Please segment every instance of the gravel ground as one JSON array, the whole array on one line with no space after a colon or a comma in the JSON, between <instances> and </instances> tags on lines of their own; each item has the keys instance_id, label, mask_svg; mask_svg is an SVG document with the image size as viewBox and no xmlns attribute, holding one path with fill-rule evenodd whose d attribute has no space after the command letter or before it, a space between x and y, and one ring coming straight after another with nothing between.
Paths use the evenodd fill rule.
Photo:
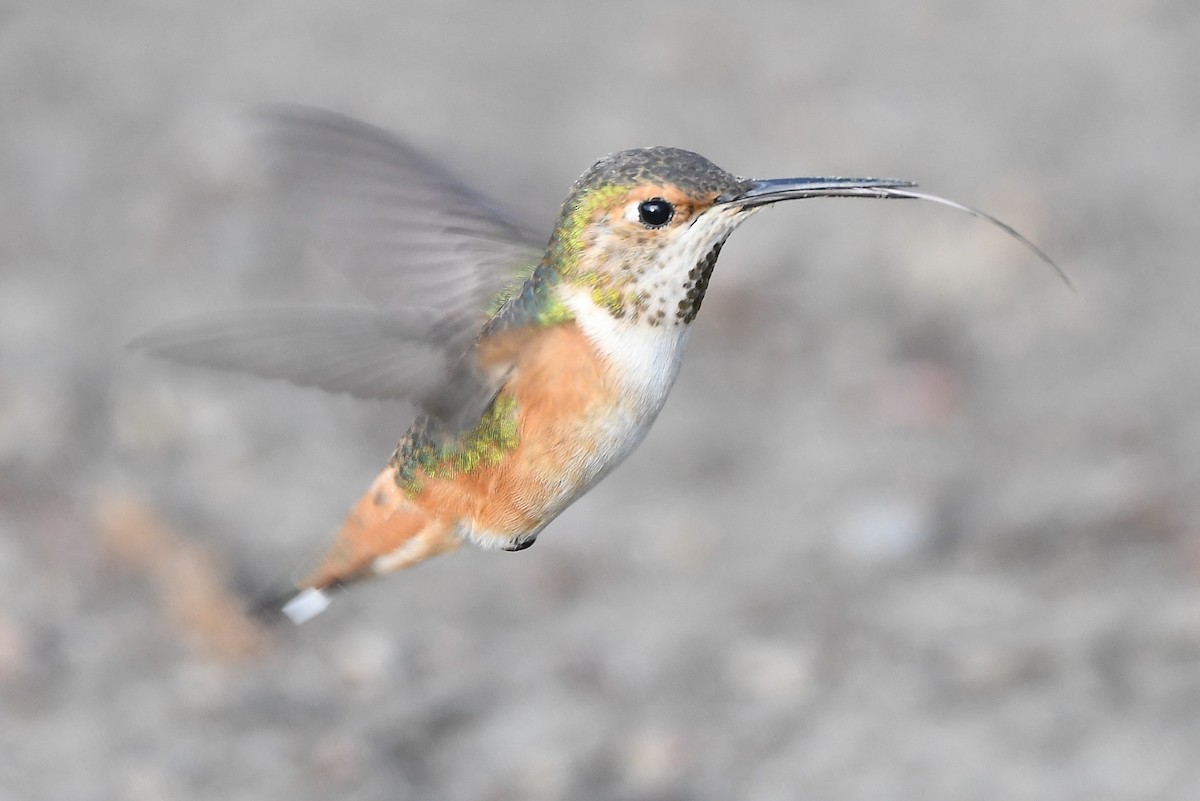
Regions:
<instances>
[{"instance_id":1,"label":"gravel ground","mask_svg":"<svg viewBox=\"0 0 1200 801\"><path fill-rule=\"evenodd\" d=\"M0 799L98 799L714 799L1194 799L1200 796L1200 349L1197 209L1200 6L1182 1L959 3L728 3L466 4L44 0L0 4L0 576ZM976 220L927 204L832 202L783 205L742 228L725 251L674 394L651 436L631 460L519 555L466 551L349 595L302 629L265 629L242 615L241 601L306 558L389 456L409 410L154 362L122 349L141 330L191 314L257 304L354 297L315 263L264 190L244 134L244 111L269 100L328 106L398 131L548 225L569 183L601 153L649 143L690 147L738 174L897 174L1007 218L1055 255L1077 282L1074 294L1018 245Z\"/></svg>"}]
</instances>

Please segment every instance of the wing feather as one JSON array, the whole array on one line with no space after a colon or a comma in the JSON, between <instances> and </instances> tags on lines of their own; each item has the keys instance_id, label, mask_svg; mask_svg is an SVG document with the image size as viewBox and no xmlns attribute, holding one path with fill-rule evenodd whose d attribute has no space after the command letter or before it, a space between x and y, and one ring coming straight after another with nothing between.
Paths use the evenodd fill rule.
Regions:
<instances>
[{"instance_id":1,"label":"wing feather","mask_svg":"<svg viewBox=\"0 0 1200 801\"><path fill-rule=\"evenodd\" d=\"M476 365L475 341L496 295L533 270L546 239L512 210L481 193L402 140L381 129L330 112L294 106L275 106L260 112L272 175L319 253L366 295L376 308L308 308L248 310L205 316L165 326L135 340L131 346L184 363L243 372L367 398L404 398L415 402L436 430L450 436L473 427L496 392L496 378L484 380Z\"/></svg>"},{"instance_id":2,"label":"wing feather","mask_svg":"<svg viewBox=\"0 0 1200 801\"><path fill-rule=\"evenodd\" d=\"M408 144L384 130L329 112L287 106L271 108L263 113L269 150L274 154L270 167L320 252L378 305L390 308L418 307L436 310L444 322L462 326L461 345L478 331L494 296L537 264L547 239L501 203L490 199Z\"/></svg>"}]
</instances>

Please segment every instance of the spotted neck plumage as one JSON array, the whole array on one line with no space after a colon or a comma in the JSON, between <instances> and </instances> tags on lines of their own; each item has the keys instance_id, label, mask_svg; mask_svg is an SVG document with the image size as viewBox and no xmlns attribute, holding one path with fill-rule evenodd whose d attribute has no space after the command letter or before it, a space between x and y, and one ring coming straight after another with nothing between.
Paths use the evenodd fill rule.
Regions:
<instances>
[{"instance_id":1,"label":"spotted neck plumage","mask_svg":"<svg viewBox=\"0 0 1200 801\"><path fill-rule=\"evenodd\" d=\"M555 274L563 285L586 289L594 303L617 319L654 326L686 326L694 320L703 301L711 276L725 239L746 215L716 212L699 216L679 236L669 239L655 236L648 230L632 244L627 236L617 236L606 224L610 211L606 190L598 190L590 199L563 221L569 225L560 225L551 241L544 267ZM618 195L628 189L616 186L611 192Z\"/></svg>"}]
</instances>

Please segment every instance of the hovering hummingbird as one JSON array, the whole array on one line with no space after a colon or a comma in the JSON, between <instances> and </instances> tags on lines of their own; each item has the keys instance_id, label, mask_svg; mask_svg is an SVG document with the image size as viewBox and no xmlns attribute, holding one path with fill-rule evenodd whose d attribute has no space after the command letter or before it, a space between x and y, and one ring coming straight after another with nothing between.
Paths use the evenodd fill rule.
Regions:
<instances>
[{"instance_id":1,"label":"hovering hummingbird","mask_svg":"<svg viewBox=\"0 0 1200 801\"><path fill-rule=\"evenodd\" d=\"M515 552L531 547L550 522L618 465L639 444L665 403L722 246L731 233L756 212L780 201L821 197L930 199L982 217L1014 236L1062 275L1050 259L1011 227L971 207L915 191L911 181L882 178L795 178L756 180L732 175L698 154L668 146L625 150L599 159L573 184L547 242L516 216L387 132L332 113L286 107L266 114L280 176L299 205L325 255L372 298L376 309L299 309L244 312L175 324L135 340L134 346L185 362L244 371L364 397L408 399L419 412L386 466L353 507L324 556L278 598L278 607L299 624L326 608L331 588L409 567L468 543Z\"/></svg>"}]
</instances>

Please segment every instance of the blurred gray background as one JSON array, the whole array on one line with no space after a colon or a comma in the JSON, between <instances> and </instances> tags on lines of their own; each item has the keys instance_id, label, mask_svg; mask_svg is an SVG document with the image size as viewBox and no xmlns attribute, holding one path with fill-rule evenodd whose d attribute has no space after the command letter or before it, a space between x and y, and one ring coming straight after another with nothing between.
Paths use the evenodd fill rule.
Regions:
<instances>
[{"instance_id":1,"label":"blurred gray background","mask_svg":"<svg viewBox=\"0 0 1200 801\"><path fill-rule=\"evenodd\" d=\"M1200 177L1200 7L1184 0L855 3L471 3L32 0L0 3L0 799L714 799L1197 799L1200 789L1200 384L1197 181ZM654 143L689 147L740 175L895 174L1008 219L1061 261L1079 287L1074 294L1017 244L977 220L931 204L834 201L781 205L740 229L722 257L674 394L643 448L520 555L465 551L351 594L303 629L263 629L240 613L243 600L295 567L323 542L393 450L410 410L151 361L122 347L151 326L204 311L355 297L317 264L264 189L245 123L249 108L276 100L338 109L401 133L547 227L572 180L603 152Z\"/></svg>"}]
</instances>

